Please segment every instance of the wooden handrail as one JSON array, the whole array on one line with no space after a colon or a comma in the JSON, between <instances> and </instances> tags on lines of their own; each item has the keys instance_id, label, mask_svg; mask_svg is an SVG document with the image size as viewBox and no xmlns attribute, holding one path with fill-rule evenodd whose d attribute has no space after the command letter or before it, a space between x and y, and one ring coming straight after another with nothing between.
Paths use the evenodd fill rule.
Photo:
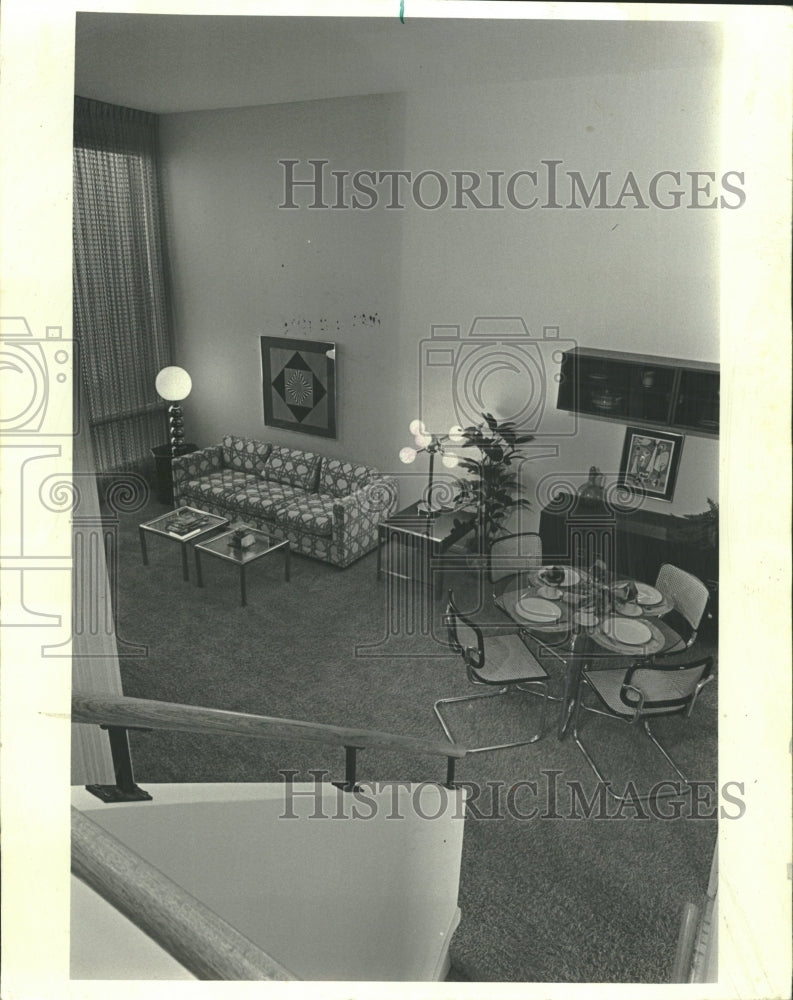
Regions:
<instances>
[{"instance_id":1,"label":"wooden handrail","mask_svg":"<svg viewBox=\"0 0 793 1000\"><path fill-rule=\"evenodd\" d=\"M122 727L157 729L215 735L232 735L262 739L307 741L338 747L374 748L405 751L449 758L463 758L468 750L458 744L427 740L373 730L358 729L243 713L211 708L120 696L74 692L72 700L72 721Z\"/></svg>"},{"instance_id":2,"label":"wooden handrail","mask_svg":"<svg viewBox=\"0 0 793 1000\"><path fill-rule=\"evenodd\" d=\"M72 872L136 925L197 978L203 980L296 980L295 976L210 909L77 809L72 806Z\"/></svg>"}]
</instances>

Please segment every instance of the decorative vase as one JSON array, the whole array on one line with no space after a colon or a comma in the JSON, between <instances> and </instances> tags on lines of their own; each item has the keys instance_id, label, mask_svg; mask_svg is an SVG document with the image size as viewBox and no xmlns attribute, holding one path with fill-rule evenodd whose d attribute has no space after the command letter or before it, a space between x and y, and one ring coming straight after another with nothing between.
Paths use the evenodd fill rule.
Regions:
<instances>
[{"instance_id":1,"label":"decorative vase","mask_svg":"<svg viewBox=\"0 0 793 1000\"><path fill-rule=\"evenodd\" d=\"M589 501L602 501L603 497L603 488L602 481L603 477L596 465L589 468L588 482L579 489L578 494L581 499Z\"/></svg>"}]
</instances>

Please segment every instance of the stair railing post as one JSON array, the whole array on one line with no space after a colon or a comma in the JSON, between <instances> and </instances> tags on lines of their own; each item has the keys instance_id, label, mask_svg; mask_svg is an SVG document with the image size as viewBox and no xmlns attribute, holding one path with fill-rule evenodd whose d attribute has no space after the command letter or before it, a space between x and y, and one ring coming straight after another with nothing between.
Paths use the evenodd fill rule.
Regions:
<instances>
[{"instance_id":1,"label":"stair railing post","mask_svg":"<svg viewBox=\"0 0 793 1000\"><path fill-rule=\"evenodd\" d=\"M87 790L105 802L147 801L152 799L151 795L137 785L134 778L128 738L128 727L110 725L100 727L107 730L116 781L116 785L104 785L94 784L85 786Z\"/></svg>"}]
</instances>

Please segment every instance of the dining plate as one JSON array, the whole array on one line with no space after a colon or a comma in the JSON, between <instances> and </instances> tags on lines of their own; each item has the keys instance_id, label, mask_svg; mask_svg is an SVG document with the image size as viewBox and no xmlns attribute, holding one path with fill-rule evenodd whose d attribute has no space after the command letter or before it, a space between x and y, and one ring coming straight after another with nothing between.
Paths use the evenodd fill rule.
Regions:
<instances>
[{"instance_id":1,"label":"dining plate","mask_svg":"<svg viewBox=\"0 0 793 1000\"><path fill-rule=\"evenodd\" d=\"M517 613L522 617L527 620L539 623L552 623L559 620L562 613L559 607L547 600L541 598L522 596L517 599L515 606Z\"/></svg>"},{"instance_id":2,"label":"dining plate","mask_svg":"<svg viewBox=\"0 0 793 1000\"><path fill-rule=\"evenodd\" d=\"M538 577L545 585L553 587L572 587L580 581L580 575L576 570L569 567L545 567L538 571ZM556 568L564 570L564 578L560 581L548 579L547 575L548 571Z\"/></svg>"},{"instance_id":3,"label":"dining plate","mask_svg":"<svg viewBox=\"0 0 793 1000\"><path fill-rule=\"evenodd\" d=\"M650 641L653 632L645 622L637 620L621 618L610 618L603 623L602 629L605 635L618 642L628 645L643 645Z\"/></svg>"},{"instance_id":4,"label":"dining plate","mask_svg":"<svg viewBox=\"0 0 793 1000\"><path fill-rule=\"evenodd\" d=\"M537 595L542 598L553 601L562 597L562 591L557 587L544 586L537 588Z\"/></svg>"},{"instance_id":5,"label":"dining plate","mask_svg":"<svg viewBox=\"0 0 793 1000\"><path fill-rule=\"evenodd\" d=\"M647 584L636 582L637 595L636 600L640 605L649 606L657 605L663 601L663 595L655 588Z\"/></svg>"}]
</instances>

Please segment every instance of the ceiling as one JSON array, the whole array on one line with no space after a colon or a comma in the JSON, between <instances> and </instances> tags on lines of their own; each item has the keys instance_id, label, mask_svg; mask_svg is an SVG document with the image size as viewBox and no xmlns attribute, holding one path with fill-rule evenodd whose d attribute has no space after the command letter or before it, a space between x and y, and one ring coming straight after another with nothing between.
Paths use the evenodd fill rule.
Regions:
<instances>
[{"instance_id":1,"label":"ceiling","mask_svg":"<svg viewBox=\"0 0 793 1000\"><path fill-rule=\"evenodd\" d=\"M82 96L159 113L258 105L377 93L404 92L419 88L632 73L702 64L720 58L719 25L687 22L431 19L303 17L105 14L77 13L75 92Z\"/></svg>"}]
</instances>

